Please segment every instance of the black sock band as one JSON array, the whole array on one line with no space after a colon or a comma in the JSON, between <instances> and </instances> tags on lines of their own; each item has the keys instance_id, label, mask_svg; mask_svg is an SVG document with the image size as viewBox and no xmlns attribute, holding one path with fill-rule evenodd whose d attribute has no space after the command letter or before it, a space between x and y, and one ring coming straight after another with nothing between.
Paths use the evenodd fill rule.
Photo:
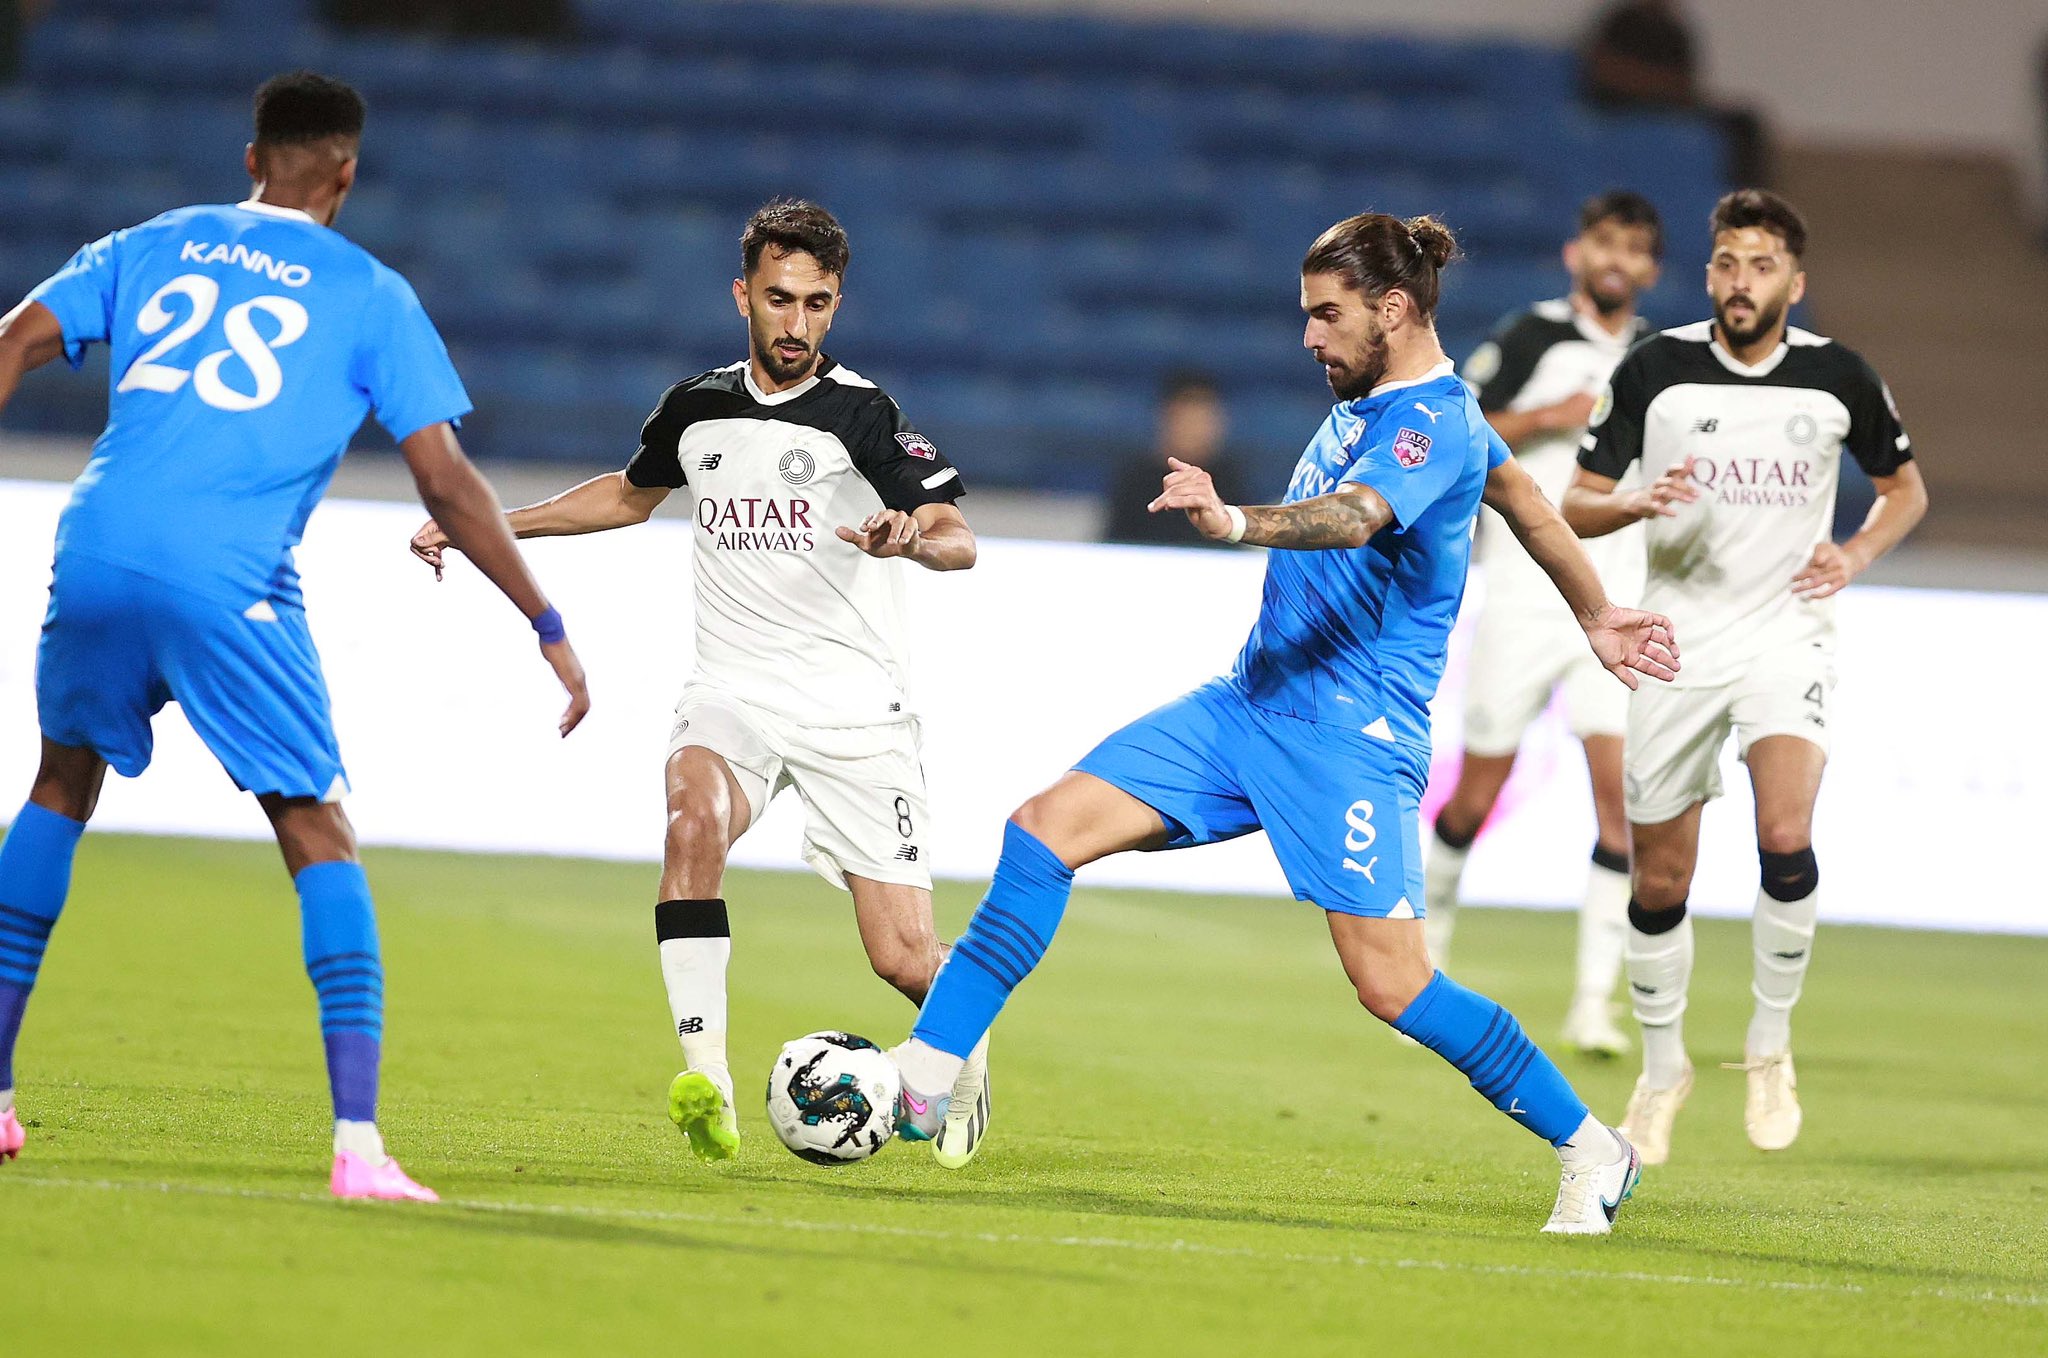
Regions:
<instances>
[{"instance_id":1,"label":"black sock band","mask_svg":"<svg viewBox=\"0 0 2048 1358\"><path fill-rule=\"evenodd\" d=\"M1441 814L1434 824L1434 832L1438 840L1448 848L1461 852L1468 850L1475 840L1478 832L1476 828L1471 832L1462 836L1455 835L1447 829Z\"/></svg>"},{"instance_id":2,"label":"black sock band","mask_svg":"<svg viewBox=\"0 0 2048 1358\"><path fill-rule=\"evenodd\" d=\"M1628 907L1628 916L1631 927L1643 934L1653 936L1664 934L1676 928L1686 918L1687 906L1684 902L1669 910L1651 911L1644 908L1633 896Z\"/></svg>"},{"instance_id":3,"label":"black sock band","mask_svg":"<svg viewBox=\"0 0 2048 1358\"><path fill-rule=\"evenodd\" d=\"M1596 842L1591 854L1591 860L1594 865L1614 872L1627 873L1630 865L1627 853L1611 850Z\"/></svg>"},{"instance_id":4,"label":"black sock band","mask_svg":"<svg viewBox=\"0 0 2048 1358\"><path fill-rule=\"evenodd\" d=\"M1795 853L1783 854L1760 851L1762 891L1777 901L1788 902L1804 899L1817 889L1819 878L1816 857L1812 848L1808 847Z\"/></svg>"},{"instance_id":5,"label":"black sock band","mask_svg":"<svg viewBox=\"0 0 2048 1358\"><path fill-rule=\"evenodd\" d=\"M674 900L659 902L655 908L657 940L731 937L725 901L721 898L704 900Z\"/></svg>"}]
</instances>

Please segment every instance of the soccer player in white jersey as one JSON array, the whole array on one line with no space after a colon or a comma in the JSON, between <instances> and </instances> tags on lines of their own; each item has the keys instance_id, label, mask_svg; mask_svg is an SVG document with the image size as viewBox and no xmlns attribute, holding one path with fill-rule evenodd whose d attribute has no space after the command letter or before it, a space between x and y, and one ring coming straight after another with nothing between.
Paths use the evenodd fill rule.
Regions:
<instances>
[{"instance_id":1,"label":"soccer player in white jersey","mask_svg":"<svg viewBox=\"0 0 2048 1358\"><path fill-rule=\"evenodd\" d=\"M973 566L977 540L954 502L965 490L955 468L878 387L823 354L851 251L845 233L829 212L809 202L774 201L748 221L734 298L751 336L749 359L676 383L647 420L631 463L508 516L518 538L590 533L644 522L676 488L693 495L696 665L678 704L666 762L668 822L656 928L664 980L687 1067L670 1086L669 1113L703 1160L730 1159L739 1144L727 1054L726 972L732 942L721 884L730 848L784 786L793 786L809 811L803 855L823 877L850 892L861 937L877 974L919 1004L945 954L933 927L918 720L910 697L900 559L940 572ZM977 1149L990 1117L984 1046L962 1074L936 1154L947 1168L963 1166ZM413 538L413 550L438 568L446 538L431 521Z\"/></svg>"},{"instance_id":2,"label":"soccer player in white jersey","mask_svg":"<svg viewBox=\"0 0 2048 1358\"><path fill-rule=\"evenodd\" d=\"M1622 739L1628 689L1616 685L1585 646L1581 630L1552 583L1492 510L1482 510L1477 555L1484 568L1485 598L1469 656L1462 764L1453 791L1437 816L1426 876L1428 943L1439 966L1447 966L1466 858L1514 768L1522 736L1558 693L1573 733L1584 745L1598 834L1579 919L1575 992L1562 1032L1565 1044L1591 1054L1618 1055L1630 1047L1609 1007L1621 970L1627 927L1628 843L1622 786ZM1562 248L1571 292L1510 316L1468 359L1463 373L1488 420L1551 502L1560 501L1576 467L1575 456L1598 392L1645 326L1635 311L1638 297L1658 281L1662 227L1654 205L1639 194L1618 189L1592 197L1581 206L1577 235ZM1639 526L1587 544L1611 600L1632 604L1642 592L1642 533Z\"/></svg>"},{"instance_id":3,"label":"soccer player in white jersey","mask_svg":"<svg viewBox=\"0 0 2048 1358\"><path fill-rule=\"evenodd\" d=\"M1787 324L1787 310L1804 296L1806 225L1792 206L1768 192L1741 189L1717 203L1706 281L1715 317L1647 339L1619 365L1595 412L1563 510L1578 533L1593 537L1647 521L1648 575L1643 603L1681 619L1688 630L1687 668L1667 690L1636 692L1629 702L1625 787L1635 855L1626 970L1644 1037L1644 1066L1623 1121L1648 1164L1667 1159L1674 1119L1694 1084L1681 1030L1695 945L1686 912L1704 803L1720 794L1719 753L1732 731L1754 787L1761 880L1753 922L1753 1016L1745 1043L1747 1135L1760 1150L1786 1149L1801 1130L1789 1023L1810 959L1819 899L1811 820L1827 755L1827 701L1834 682L1834 595L1906 535L1925 513L1928 496L1889 392L1867 362L1844 346ZM1842 455L1855 457L1880 494L1862 529L1840 546L1829 537ZM1657 478L1632 491L1616 483L1638 458Z\"/></svg>"}]
</instances>

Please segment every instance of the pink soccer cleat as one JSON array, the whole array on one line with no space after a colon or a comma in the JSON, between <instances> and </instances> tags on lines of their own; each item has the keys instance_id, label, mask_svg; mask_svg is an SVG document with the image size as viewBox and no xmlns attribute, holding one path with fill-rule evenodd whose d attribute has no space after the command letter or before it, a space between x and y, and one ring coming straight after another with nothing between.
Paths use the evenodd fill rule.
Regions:
<instances>
[{"instance_id":1,"label":"pink soccer cleat","mask_svg":"<svg viewBox=\"0 0 2048 1358\"><path fill-rule=\"evenodd\" d=\"M335 1154L330 1182L331 1193L338 1199L349 1200L361 1199L437 1203L440 1199L436 1192L416 1182L404 1173L395 1159L387 1157L381 1165L374 1165L361 1155L346 1151Z\"/></svg>"},{"instance_id":2,"label":"pink soccer cleat","mask_svg":"<svg viewBox=\"0 0 2048 1358\"><path fill-rule=\"evenodd\" d=\"M0 1161L15 1159L25 1144L25 1131L13 1109L9 1108L4 1113L0 1113Z\"/></svg>"}]
</instances>

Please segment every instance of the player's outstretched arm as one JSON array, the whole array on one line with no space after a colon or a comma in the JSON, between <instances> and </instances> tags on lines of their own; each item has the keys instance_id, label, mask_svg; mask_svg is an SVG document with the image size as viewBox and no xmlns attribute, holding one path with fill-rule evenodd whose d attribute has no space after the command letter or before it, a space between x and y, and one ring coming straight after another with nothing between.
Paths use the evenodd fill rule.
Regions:
<instances>
[{"instance_id":1,"label":"player's outstretched arm","mask_svg":"<svg viewBox=\"0 0 2048 1358\"><path fill-rule=\"evenodd\" d=\"M24 301L0 320L0 409L4 409L17 388L22 375L60 356L64 348L62 329L56 315L40 301Z\"/></svg>"},{"instance_id":2,"label":"player's outstretched arm","mask_svg":"<svg viewBox=\"0 0 2048 1358\"><path fill-rule=\"evenodd\" d=\"M1619 490L1617 480L1580 467L1565 493L1561 508L1564 519L1580 538L1600 537L1647 518L1676 516L1679 505L1696 501L1700 492L1692 478L1693 460L1690 456L1675 464L1648 487L1626 492Z\"/></svg>"},{"instance_id":3,"label":"player's outstretched arm","mask_svg":"<svg viewBox=\"0 0 2048 1358\"><path fill-rule=\"evenodd\" d=\"M1580 391L1549 405L1523 410L1497 410L1486 413L1485 419L1511 448L1518 451L1536 435L1585 427L1595 409L1596 397L1594 393Z\"/></svg>"},{"instance_id":4,"label":"player's outstretched arm","mask_svg":"<svg viewBox=\"0 0 2048 1358\"><path fill-rule=\"evenodd\" d=\"M1347 484L1330 493L1279 506L1230 506L1221 501L1206 470L1170 457L1161 495L1147 506L1151 513L1182 510L1199 533L1210 539L1292 550L1323 550L1361 547L1393 519L1392 509L1378 492L1361 484Z\"/></svg>"},{"instance_id":5,"label":"player's outstretched arm","mask_svg":"<svg viewBox=\"0 0 2048 1358\"><path fill-rule=\"evenodd\" d=\"M958 507L947 502L921 505L909 512L888 508L871 515L856 527L837 526L836 536L876 558L902 557L937 572L971 569L978 557L978 541Z\"/></svg>"},{"instance_id":6,"label":"player's outstretched arm","mask_svg":"<svg viewBox=\"0 0 2048 1358\"><path fill-rule=\"evenodd\" d=\"M1633 690L1639 673L1669 681L1679 669L1679 649L1670 620L1660 615L1616 607L1607 598L1599 574L1571 527L1520 465L1511 461L1494 468L1488 475L1484 503L1502 515L1526 551L1545 571L1573 611L1602 665Z\"/></svg>"},{"instance_id":7,"label":"player's outstretched arm","mask_svg":"<svg viewBox=\"0 0 2048 1358\"><path fill-rule=\"evenodd\" d=\"M1792 584L1798 596L1811 600L1825 599L1845 588L1850 581L1898 544L1924 518L1928 505L1928 495L1916 462L1908 461L1891 475L1871 478L1879 495L1859 532L1839 546L1829 541L1819 544Z\"/></svg>"},{"instance_id":8,"label":"player's outstretched arm","mask_svg":"<svg viewBox=\"0 0 2048 1358\"><path fill-rule=\"evenodd\" d=\"M506 517L515 538L586 534L644 523L668 496L668 487L636 487L622 471L602 474L542 502L506 512ZM413 535L409 549L441 574L444 549L452 543L440 524L432 518Z\"/></svg>"},{"instance_id":9,"label":"player's outstretched arm","mask_svg":"<svg viewBox=\"0 0 2048 1358\"><path fill-rule=\"evenodd\" d=\"M421 499L446 543L465 553L532 623L540 637L540 648L571 699L558 728L566 737L589 711L590 701L583 669L563 630L559 614L550 607L521 555L492 487L464 454L449 423L439 421L407 437L400 446L415 479ZM438 552L433 561L438 575L440 567Z\"/></svg>"}]
</instances>

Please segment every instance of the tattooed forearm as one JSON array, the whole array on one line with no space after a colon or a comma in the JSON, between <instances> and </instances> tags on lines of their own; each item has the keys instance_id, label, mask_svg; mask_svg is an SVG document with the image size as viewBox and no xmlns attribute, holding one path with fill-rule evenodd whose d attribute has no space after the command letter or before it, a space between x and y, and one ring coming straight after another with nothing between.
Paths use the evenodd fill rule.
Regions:
<instances>
[{"instance_id":1,"label":"tattooed forearm","mask_svg":"<svg viewBox=\"0 0 2048 1358\"><path fill-rule=\"evenodd\" d=\"M1385 501L1375 492L1367 490L1327 494L1281 506L1243 506L1247 527L1244 542L1274 548L1298 550L1342 549L1362 546L1393 517Z\"/></svg>"}]
</instances>

